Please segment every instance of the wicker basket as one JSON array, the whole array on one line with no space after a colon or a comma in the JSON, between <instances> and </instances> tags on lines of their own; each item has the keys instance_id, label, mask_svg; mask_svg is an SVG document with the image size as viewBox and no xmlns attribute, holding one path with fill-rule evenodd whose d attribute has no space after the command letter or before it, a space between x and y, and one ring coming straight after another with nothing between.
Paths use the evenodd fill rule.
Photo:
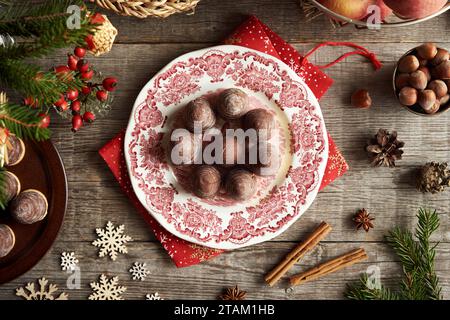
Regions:
<instances>
[{"instance_id":1,"label":"wicker basket","mask_svg":"<svg viewBox=\"0 0 450 320\"><path fill-rule=\"evenodd\" d=\"M114 0L95 0L96 4L106 9L112 10L118 14L128 16L133 16L139 18L156 17L161 18L165 18L175 13L192 12L200 0L144 0L136 1Z\"/></svg>"}]
</instances>

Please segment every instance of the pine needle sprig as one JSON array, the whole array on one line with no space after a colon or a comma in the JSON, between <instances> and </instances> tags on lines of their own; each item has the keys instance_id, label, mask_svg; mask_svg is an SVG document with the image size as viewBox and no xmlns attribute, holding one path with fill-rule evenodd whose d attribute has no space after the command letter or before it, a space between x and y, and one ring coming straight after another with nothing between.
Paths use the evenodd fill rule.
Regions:
<instances>
[{"instance_id":1,"label":"pine needle sprig","mask_svg":"<svg viewBox=\"0 0 450 320\"><path fill-rule=\"evenodd\" d=\"M29 107L7 103L0 105L0 126L6 128L20 138L27 138L39 141L45 140L50 137L50 133L49 129L40 127L41 118L38 110L30 110Z\"/></svg>"},{"instance_id":2,"label":"pine needle sprig","mask_svg":"<svg viewBox=\"0 0 450 320\"><path fill-rule=\"evenodd\" d=\"M1 61L0 66L0 84L14 89L19 92L25 97L41 97L41 99L36 102L40 106L49 106L51 105L60 98L62 92L66 92L70 89L80 89L82 85L81 80L77 79L72 72L63 75L52 72L41 72L39 67L25 63L19 60L8 60Z\"/></svg>"},{"instance_id":3,"label":"pine needle sprig","mask_svg":"<svg viewBox=\"0 0 450 320\"><path fill-rule=\"evenodd\" d=\"M434 263L436 254L435 249L437 244L431 245L431 236L439 227L439 219L437 211L420 208L417 216L418 222L414 235L409 231L398 228L394 228L386 238L389 244L399 258L403 268L404 278L400 284L400 289L395 293L386 288L376 289L371 288L368 282L368 278L366 274L362 275L359 283L355 285L348 285L345 295L347 298L361 300L394 300L398 299L407 300L437 300L442 299L439 281L435 271L435 267Z\"/></svg>"}]
</instances>

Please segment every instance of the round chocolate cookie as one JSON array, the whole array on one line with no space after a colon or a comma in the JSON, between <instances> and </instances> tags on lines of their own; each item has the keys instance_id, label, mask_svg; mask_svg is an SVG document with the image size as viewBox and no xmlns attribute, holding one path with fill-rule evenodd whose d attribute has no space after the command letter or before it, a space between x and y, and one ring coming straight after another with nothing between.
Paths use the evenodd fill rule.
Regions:
<instances>
[{"instance_id":1,"label":"round chocolate cookie","mask_svg":"<svg viewBox=\"0 0 450 320\"><path fill-rule=\"evenodd\" d=\"M27 224L32 224L39 221L43 220L47 214L48 205L47 200L44 194L39 191L33 189L29 189L21 192L11 203L10 208L10 212L14 219L20 223Z\"/></svg>"},{"instance_id":2,"label":"round chocolate cookie","mask_svg":"<svg viewBox=\"0 0 450 320\"><path fill-rule=\"evenodd\" d=\"M11 148L7 148L7 156L5 160L6 165L8 166L12 166L16 165L21 162L25 154L25 147L24 143L21 139L16 136L11 134L8 138L8 142L11 144Z\"/></svg>"},{"instance_id":3,"label":"round chocolate cookie","mask_svg":"<svg viewBox=\"0 0 450 320\"><path fill-rule=\"evenodd\" d=\"M246 113L243 120L244 129L249 130L247 129L252 129L256 130L259 138L270 139L273 130L275 126L274 115L270 112L261 108L257 108L259 109L254 109Z\"/></svg>"},{"instance_id":4,"label":"round chocolate cookie","mask_svg":"<svg viewBox=\"0 0 450 320\"><path fill-rule=\"evenodd\" d=\"M239 201L248 200L256 193L256 180L254 174L242 169L233 169L228 175L226 179L225 188L229 196Z\"/></svg>"},{"instance_id":5,"label":"round chocolate cookie","mask_svg":"<svg viewBox=\"0 0 450 320\"><path fill-rule=\"evenodd\" d=\"M11 172L7 171L5 171L5 181L3 187L5 199L6 204L7 203L9 202L19 194L21 189L21 185L20 181L16 175Z\"/></svg>"},{"instance_id":6,"label":"round chocolate cookie","mask_svg":"<svg viewBox=\"0 0 450 320\"><path fill-rule=\"evenodd\" d=\"M247 95L244 91L235 88L231 88L226 90L222 92L219 98L219 102L217 107L217 111L222 118L226 120L234 120L240 118L247 111L249 104L249 99Z\"/></svg>"},{"instance_id":7,"label":"round chocolate cookie","mask_svg":"<svg viewBox=\"0 0 450 320\"><path fill-rule=\"evenodd\" d=\"M13 248L15 244L15 236L13 230L8 226L4 224L0 224L0 258L2 258L6 256L10 253Z\"/></svg>"}]
</instances>

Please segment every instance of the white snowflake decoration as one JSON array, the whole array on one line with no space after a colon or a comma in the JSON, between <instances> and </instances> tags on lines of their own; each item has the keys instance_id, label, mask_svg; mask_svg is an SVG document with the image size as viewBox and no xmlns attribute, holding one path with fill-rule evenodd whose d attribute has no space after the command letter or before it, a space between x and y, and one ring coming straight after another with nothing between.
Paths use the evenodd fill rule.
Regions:
<instances>
[{"instance_id":1,"label":"white snowflake decoration","mask_svg":"<svg viewBox=\"0 0 450 320\"><path fill-rule=\"evenodd\" d=\"M125 245L128 241L132 241L132 238L127 235L123 234L124 230L124 224L116 227L109 221L108 221L105 229L97 228L96 231L98 238L92 244L97 247L101 248L99 252L99 257L103 257L109 254L110 258L115 261L118 253L127 253L127 249Z\"/></svg>"},{"instance_id":2,"label":"white snowflake decoration","mask_svg":"<svg viewBox=\"0 0 450 320\"><path fill-rule=\"evenodd\" d=\"M99 282L94 282L90 283L93 293L89 296L88 300L124 300L121 295L123 293L128 289L123 286L118 286L118 277L113 277L109 279L102 273L99 278Z\"/></svg>"},{"instance_id":3,"label":"white snowflake decoration","mask_svg":"<svg viewBox=\"0 0 450 320\"><path fill-rule=\"evenodd\" d=\"M134 280L139 280L144 281L149 273L151 273L147 270L146 265L146 263L141 263L135 262L131 268L129 270L130 274L131 273L133 281Z\"/></svg>"},{"instance_id":4,"label":"white snowflake decoration","mask_svg":"<svg viewBox=\"0 0 450 320\"><path fill-rule=\"evenodd\" d=\"M72 271L76 268L79 262L74 253L75 252L66 253L68 252L63 252L61 255L61 267L63 271L68 271L66 270Z\"/></svg>"},{"instance_id":5,"label":"white snowflake decoration","mask_svg":"<svg viewBox=\"0 0 450 320\"><path fill-rule=\"evenodd\" d=\"M63 292L58 296L56 298L53 294L58 291L58 287L53 284L49 284L47 288L48 280L44 277L37 280L39 285L39 291L36 291L35 287L35 283L32 282L27 284L25 287L21 287L16 289L16 296L24 298L26 300L68 300L68 295Z\"/></svg>"},{"instance_id":6,"label":"white snowflake decoration","mask_svg":"<svg viewBox=\"0 0 450 320\"><path fill-rule=\"evenodd\" d=\"M161 296L160 297L158 292L153 293L155 294L147 294L146 296L146 300L164 300Z\"/></svg>"}]
</instances>

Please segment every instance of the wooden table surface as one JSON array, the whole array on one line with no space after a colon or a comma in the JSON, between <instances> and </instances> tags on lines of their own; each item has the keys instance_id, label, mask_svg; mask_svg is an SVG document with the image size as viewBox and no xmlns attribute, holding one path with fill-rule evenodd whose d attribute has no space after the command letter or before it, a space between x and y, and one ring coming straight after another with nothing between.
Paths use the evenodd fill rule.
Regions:
<instances>
[{"instance_id":1,"label":"wooden table surface","mask_svg":"<svg viewBox=\"0 0 450 320\"><path fill-rule=\"evenodd\" d=\"M76 134L71 133L69 125L60 120L52 124L53 140L60 152L67 171L69 190L68 211L60 234L51 250L32 270L11 282L0 286L0 299L14 299L14 289L38 278L44 276L62 288L66 287L67 274L60 269L59 258L62 251L74 251L80 260L81 274L81 290L64 289L72 299L86 299L90 293L89 282L96 280L101 273L118 276L121 284L127 286L126 299L143 299L146 293L158 292L167 299L215 299L224 287L239 285L253 299L342 299L346 283L354 281L370 266L380 267L382 282L390 286L396 284L402 273L397 260L383 239L392 226L415 227L417 209L424 204L440 212L441 226L433 240L441 242L437 248L436 265L445 298L450 298L450 235L449 226L450 198L448 192L438 195L424 195L416 191L411 183L411 173L420 165L430 160L450 161L450 113L434 118L419 117L401 108L392 93L391 76L395 61L407 50L425 41L434 41L449 49L450 13L416 26L377 31L358 30L351 26L335 30L323 16L312 22L305 21L296 0L243 0L239 1L201 0L194 15L176 15L164 20L140 20L108 14L120 33L110 54L90 60L106 75L116 75L121 83L110 115ZM350 165L349 172L320 192L311 208L284 233L271 241L227 253L211 260L189 268L177 269L122 191L98 153L99 149L126 125L134 101L141 88L161 67L183 53L217 44L250 15L254 14L301 52L305 52L317 43L329 40L354 41L376 52L385 67L375 74L369 62L354 56L326 71L336 82L320 102L328 129ZM323 219L333 226L333 231L316 249L293 268L292 274L357 247L365 247L369 260L316 281L291 289L284 280L272 289L264 284L263 277L287 252ZM398 168L370 168L363 148L367 138L374 134L380 127L398 131L400 139L406 142L404 159L398 162ZM126 233L135 239L128 246L129 253L118 257L115 262L97 256L97 249L90 244L96 237L95 228L104 226L108 220L125 226ZM376 217L375 228L368 233L355 231L351 217L361 207L367 208ZM370 110L357 110L349 105L349 97L354 90L363 87L370 88L375 104ZM151 274L144 282L132 281L128 271L134 261L146 262ZM321 51L312 58L318 64L329 62L344 50L338 49ZM46 66L65 61L64 50L39 62Z\"/></svg>"}]
</instances>

